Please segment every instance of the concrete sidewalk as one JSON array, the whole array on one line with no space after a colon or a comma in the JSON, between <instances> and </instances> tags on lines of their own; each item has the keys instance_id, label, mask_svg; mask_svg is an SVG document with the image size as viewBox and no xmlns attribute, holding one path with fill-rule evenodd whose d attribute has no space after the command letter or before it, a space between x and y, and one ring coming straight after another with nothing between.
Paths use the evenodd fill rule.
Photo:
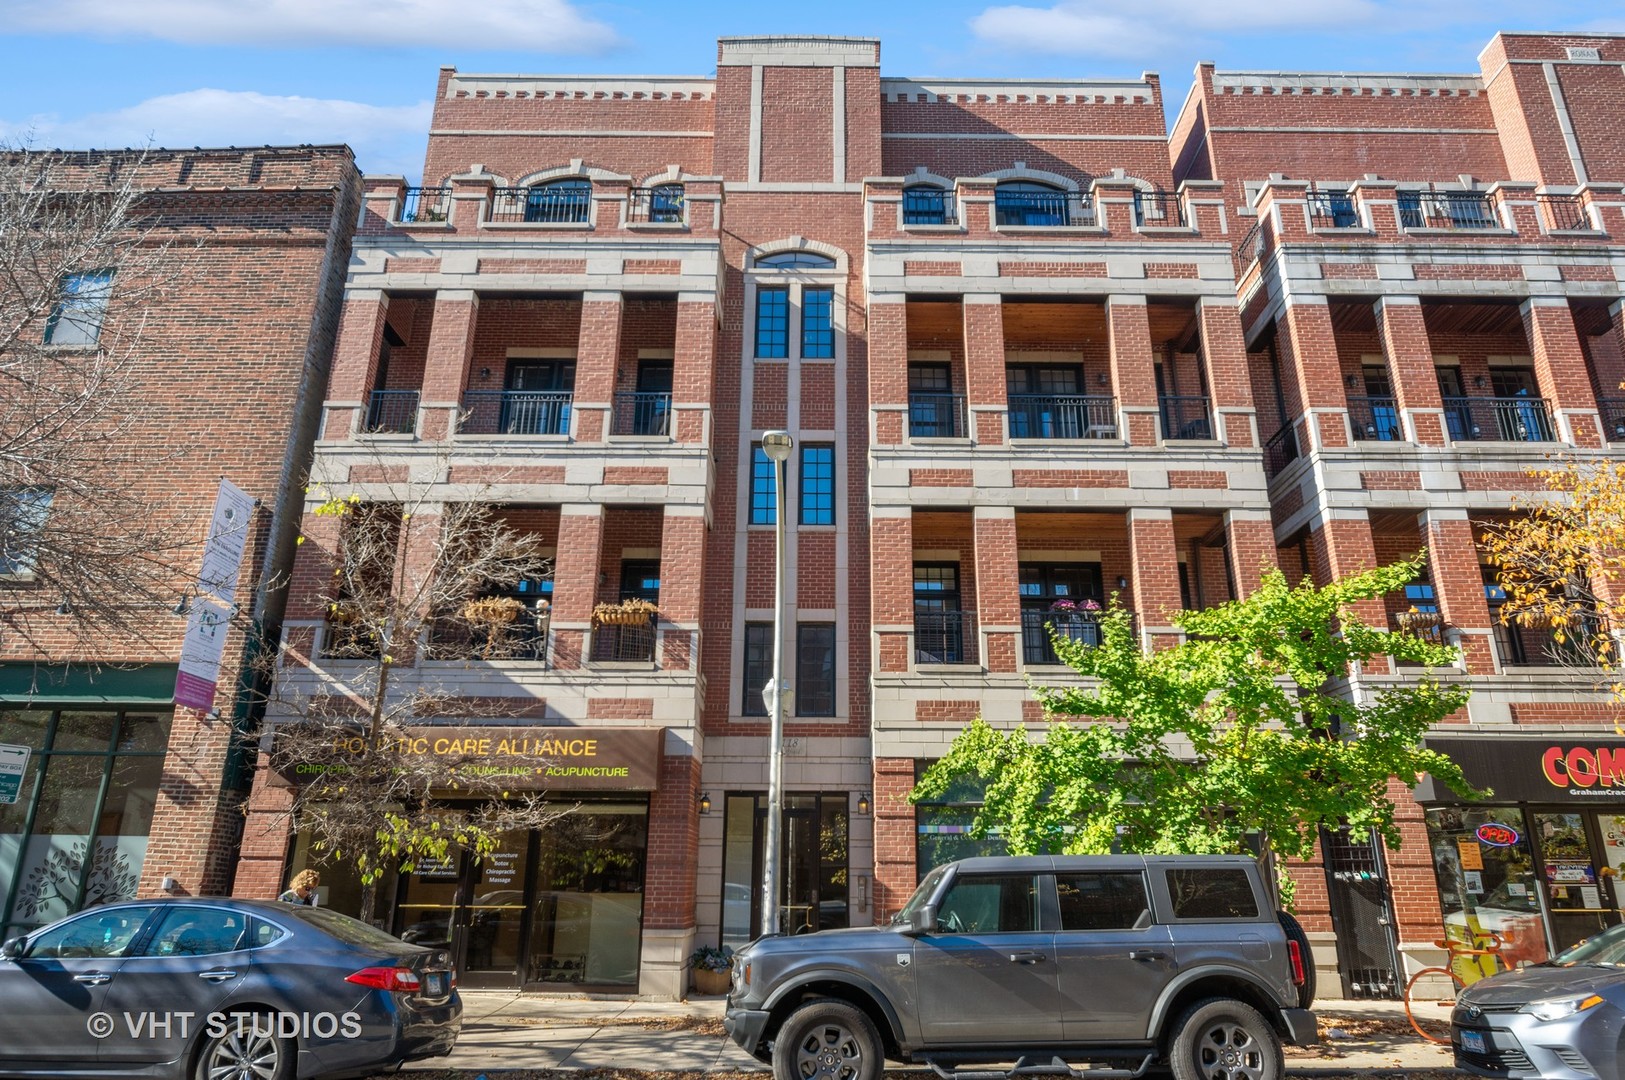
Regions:
<instances>
[{"instance_id":1,"label":"concrete sidewalk","mask_svg":"<svg viewBox=\"0 0 1625 1080\"><path fill-rule=\"evenodd\" d=\"M677 1003L567 997L500 991L465 991L463 1032L453 1055L408 1067L408 1071L456 1069L478 1073L522 1069L604 1069L707 1072L766 1071L765 1067L732 1043L721 1030L722 998L701 998ZM1296 1076L1451 1069L1449 1049L1428 1044L1410 1031L1400 1002L1317 1002L1323 1041L1320 1047L1289 1051L1288 1073Z\"/></svg>"}]
</instances>

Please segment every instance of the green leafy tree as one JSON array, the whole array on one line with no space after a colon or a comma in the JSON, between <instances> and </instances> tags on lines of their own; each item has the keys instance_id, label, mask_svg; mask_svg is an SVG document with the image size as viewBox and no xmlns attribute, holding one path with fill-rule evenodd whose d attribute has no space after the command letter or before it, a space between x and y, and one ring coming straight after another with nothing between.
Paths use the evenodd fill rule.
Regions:
<instances>
[{"instance_id":1,"label":"green leafy tree","mask_svg":"<svg viewBox=\"0 0 1625 1080\"><path fill-rule=\"evenodd\" d=\"M1464 706L1470 692L1425 675L1351 699L1338 693L1357 666L1383 656L1430 667L1455 663L1456 650L1421 637L1373 628L1360 620L1354 605L1396 591L1416 578L1421 557L1317 587L1307 581L1293 589L1279 571L1266 572L1260 587L1246 599L1173 617L1188 639L1175 647L1147 653L1116 600L1102 620L1102 642L1095 648L1055 635L1056 655L1092 683L1085 687L1035 687L1051 722L1038 742L1025 729L999 730L978 718L923 776L912 797L916 801L940 797L956 779L974 777L985 785L985 799L970 830L977 837L996 829L1013 853L1239 853L1253 851L1254 838L1277 857L1309 857L1320 828L1376 829L1395 848L1401 842L1387 788L1392 777L1413 788L1424 772L1462 793L1474 792L1451 759L1419 745L1429 727Z\"/></svg>"}]
</instances>

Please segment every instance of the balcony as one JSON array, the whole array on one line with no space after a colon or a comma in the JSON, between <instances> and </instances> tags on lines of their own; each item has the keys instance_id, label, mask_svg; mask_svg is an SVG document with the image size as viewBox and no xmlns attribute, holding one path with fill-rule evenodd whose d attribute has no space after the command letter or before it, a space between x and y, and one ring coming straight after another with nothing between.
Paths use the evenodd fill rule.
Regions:
<instances>
[{"instance_id":1,"label":"balcony","mask_svg":"<svg viewBox=\"0 0 1625 1080\"><path fill-rule=\"evenodd\" d=\"M1311 189L1306 196L1310 228L1315 229L1352 229L1362 227L1361 217L1352 195L1347 192L1325 192Z\"/></svg>"},{"instance_id":2,"label":"balcony","mask_svg":"<svg viewBox=\"0 0 1625 1080\"><path fill-rule=\"evenodd\" d=\"M1491 198L1487 193L1471 191L1408 190L1402 189L1397 192L1398 214L1401 228L1408 229L1469 230L1502 228L1502 223L1497 215Z\"/></svg>"},{"instance_id":3,"label":"balcony","mask_svg":"<svg viewBox=\"0 0 1625 1080\"><path fill-rule=\"evenodd\" d=\"M528 613L524 618L508 625L474 625L458 619L437 620L431 625L427 658L435 660L470 661L516 661L547 662L550 621L548 609L542 608Z\"/></svg>"},{"instance_id":4,"label":"balcony","mask_svg":"<svg viewBox=\"0 0 1625 1080\"><path fill-rule=\"evenodd\" d=\"M375 390L370 394L363 432L370 434L413 434L416 429L420 392L416 390Z\"/></svg>"},{"instance_id":5,"label":"balcony","mask_svg":"<svg viewBox=\"0 0 1625 1080\"><path fill-rule=\"evenodd\" d=\"M1554 442L1552 422L1547 403L1542 397L1446 397L1443 401L1447 432L1452 441Z\"/></svg>"},{"instance_id":6,"label":"balcony","mask_svg":"<svg viewBox=\"0 0 1625 1080\"><path fill-rule=\"evenodd\" d=\"M961 394L920 392L911 392L909 396L909 436L914 439L962 439L968 437L965 409L965 396Z\"/></svg>"},{"instance_id":7,"label":"balcony","mask_svg":"<svg viewBox=\"0 0 1625 1080\"><path fill-rule=\"evenodd\" d=\"M1348 414L1355 440L1360 441L1403 441L1403 436L1396 399L1391 396L1352 396L1347 399Z\"/></svg>"},{"instance_id":8,"label":"balcony","mask_svg":"<svg viewBox=\"0 0 1625 1080\"><path fill-rule=\"evenodd\" d=\"M1052 627L1058 636L1091 648L1100 646L1102 639L1100 612L1083 610L1065 611L1028 609L1021 612L1023 662L1026 666L1061 664L1054 650L1050 632Z\"/></svg>"},{"instance_id":9,"label":"balcony","mask_svg":"<svg viewBox=\"0 0 1625 1080\"><path fill-rule=\"evenodd\" d=\"M1013 439L1076 440L1087 439L1119 439L1116 398L1110 395L1050 395L1018 394L1008 396L1009 436Z\"/></svg>"},{"instance_id":10,"label":"balcony","mask_svg":"<svg viewBox=\"0 0 1625 1080\"><path fill-rule=\"evenodd\" d=\"M1163 440L1168 441L1193 441L1212 440L1214 436L1210 415L1208 397L1204 395L1161 395L1159 401Z\"/></svg>"},{"instance_id":11,"label":"balcony","mask_svg":"<svg viewBox=\"0 0 1625 1080\"><path fill-rule=\"evenodd\" d=\"M460 434L536 436L548 435L561 436L569 433L573 391L471 391L464 394L458 429Z\"/></svg>"},{"instance_id":12,"label":"balcony","mask_svg":"<svg viewBox=\"0 0 1625 1080\"><path fill-rule=\"evenodd\" d=\"M650 663L654 661L657 635L655 620L640 624L604 624L593 628L590 659L594 662L629 663Z\"/></svg>"},{"instance_id":13,"label":"balcony","mask_svg":"<svg viewBox=\"0 0 1625 1080\"><path fill-rule=\"evenodd\" d=\"M1060 190L1011 190L1015 185L1001 184L995 191L995 224L1000 227L1016 228L1080 226L1096 226L1097 220L1091 194L1084 192L1072 192Z\"/></svg>"},{"instance_id":14,"label":"balcony","mask_svg":"<svg viewBox=\"0 0 1625 1080\"><path fill-rule=\"evenodd\" d=\"M572 225L586 225L589 220L591 201L591 188L584 184L569 186L508 187L492 189L493 204L489 219L492 223L518 223Z\"/></svg>"},{"instance_id":15,"label":"balcony","mask_svg":"<svg viewBox=\"0 0 1625 1080\"><path fill-rule=\"evenodd\" d=\"M905 226L931 225L953 226L958 224L958 200L954 191L927 185L915 185L904 189L902 206L903 222Z\"/></svg>"},{"instance_id":16,"label":"balcony","mask_svg":"<svg viewBox=\"0 0 1625 1080\"><path fill-rule=\"evenodd\" d=\"M1594 227L1587 214L1583 201L1579 195L1536 194L1535 199L1546 228L1549 232L1568 231L1591 231Z\"/></svg>"},{"instance_id":17,"label":"balcony","mask_svg":"<svg viewBox=\"0 0 1625 1080\"><path fill-rule=\"evenodd\" d=\"M404 190L400 205L398 221L403 224L418 224L448 222L450 218L452 188L448 187L409 187Z\"/></svg>"},{"instance_id":18,"label":"balcony","mask_svg":"<svg viewBox=\"0 0 1625 1080\"><path fill-rule=\"evenodd\" d=\"M949 665L974 664L978 662L978 645L975 612L953 611L917 611L915 615L915 657L917 665Z\"/></svg>"},{"instance_id":19,"label":"balcony","mask_svg":"<svg viewBox=\"0 0 1625 1080\"><path fill-rule=\"evenodd\" d=\"M1136 191L1134 195L1134 220L1136 228L1159 227L1166 228L1187 227L1183 203L1177 194L1159 190L1154 192Z\"/></svg>"},{"instance_id":20,"label":"balcony","mask_svg":"<svg viewBox=\"0 0 1625 1080\"><path fill-rule=\"evenodd\" d=\"M672 394L663 392L624 392L615 394L611 434L625 436L669 436Z\"/></svg>"},{"instance_id":21,"label":"balcony","mask_svg":"<svg viewBox=\"0 0 1625 1080\"><path fill-rule=\"evenodd\" d=\"M683 186L679 184L669 184L648 188L630 188L627 212L628 224L651 224L680 225L685 224L685 203Z\"/></svg>"}]
</instances>

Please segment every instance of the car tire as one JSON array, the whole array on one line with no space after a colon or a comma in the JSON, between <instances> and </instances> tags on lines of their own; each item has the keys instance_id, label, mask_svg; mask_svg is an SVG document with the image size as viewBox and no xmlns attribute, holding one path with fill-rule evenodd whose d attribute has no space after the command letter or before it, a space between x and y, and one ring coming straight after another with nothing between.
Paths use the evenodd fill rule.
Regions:
<instances>
[{"instance_id":1,"label":"car tire","mask_svg":"<svg viewBox=\"0 0 1625 1080\"><path fill-rule=\"evenodd\" d=\"M1284 1072L1282 1045L1277 1032L1257 1010L1243 1002L1231 999L1208 999L1196 1003L1182 1014L1177 1021L1167 1060L1175 1080L1209 1080L1220 1075L1235 1080L1281 1080Z\"/></svg>"},{"instance_id":2,"label":"car tire","mask_svg":"<svg viewBox=\"0 0 1625 1080\"><path fill-rule=\"evenodd\" d=\"M787 1018L775 1036L772 1058L774 1080L879 1080L884 1068L884 1050L879 1034L870 1018L860 1009L843 1001L822 998L803 1004Z\"/></svg>"},{"instance_id":3,"label":"car tire","mask_svg":"<svg viewBox=\"0 0 1625 1080\"><path fill-rule=\"evenodd\" d=\"M1298 1008L1309 1009L1317 995L1317 974L1308 936L1296 918L1288 912L1278 911L1277 917L1289 941L1297 941L1304 968L1304 981L1299 988Z\"/></svg>"},{"instance_id":4,"label":"car tire","mask_svg":"<svg viewBox=\"0 0 1625 1080\"><path fill-rule=\"evenodd\" d=\"M229 1076L252 1076L259 1080L294 1080L296 1067L297 1047L294 1040L264 1033L262 1029L267 1019L274 1021L275 1017L268 1014L257 1016L262 1028L254 1027L255 1016L245 1017L241 1026L233 1015L227 1014L224 1032L216 1035L206 1031L193 1072L194 1080L211 1080L221 1069L230 1068Z\"/></svg>"}]
</instances>

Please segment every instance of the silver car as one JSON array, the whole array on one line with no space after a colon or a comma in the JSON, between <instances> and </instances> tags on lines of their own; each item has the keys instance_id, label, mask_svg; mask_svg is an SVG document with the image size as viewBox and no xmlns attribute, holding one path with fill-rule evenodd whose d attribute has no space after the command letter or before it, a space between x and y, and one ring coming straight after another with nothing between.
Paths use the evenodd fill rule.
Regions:
<instances>
[{"instance_id":1,"label":"silver car","mask_svg":"<svg viewBox=\"0 0 1625 1080\"><path fill-rule=\"evenodd\" d=\"M1625 1065L1620 1049L1625 1035L1625 926L1613 927L1542 963L1488 978L1472 985L1460 995L1452 1015L1452 1040L1457 1066L1482 1076L1552 1080L1594 1080L1598 1077L1619 1077Z\"/></svg>"}]
</instances>

